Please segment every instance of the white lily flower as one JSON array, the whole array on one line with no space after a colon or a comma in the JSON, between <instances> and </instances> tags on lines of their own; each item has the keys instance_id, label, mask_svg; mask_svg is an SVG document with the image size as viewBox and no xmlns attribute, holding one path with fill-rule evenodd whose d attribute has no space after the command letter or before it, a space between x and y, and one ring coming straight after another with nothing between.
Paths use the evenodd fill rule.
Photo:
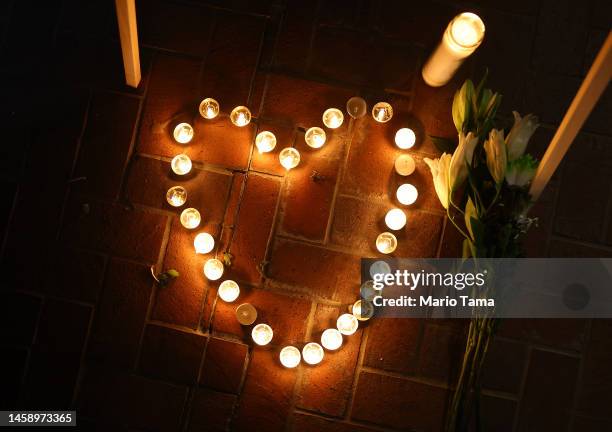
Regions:
<instances>
[{"instance_id":1,"label":"white lily flower","mask_svg":"<svg viewBox=\"0 0 612 432\"><path fill-rule=\"evenodd\" d=\"M538 163L531 155L527 154L509 163L506 171L505 178L507 183L512 186L518 186L522 187L528 185L535 175L537 169Z\"/></svg>"},{"instance_id":2,"label":"white lily flower","mask_svg":"<svg viewBox=\"0 0 612 432\"><path fill-rule=\"evenodd\" d=\"M479 138L470 132L466 135L459 133L459 143L453 154L450 162L449 175L449 183L451 192L458 188L465 180L468 174L468 170L467 166L472 164L473 153Z\"/></svg>"},{"instance_id":3,"label":"white lily flower","mask_svg":"<svg viewBox=\"0 0 612 432\"><path fill-rule=\"evenodd\" d=\"M512 161L522 156L531 137L539 125L538 117L532 114L529 114L521 118L520 114L513 110L514 120L514 124L506 139L506 143L508 150L508 160Z\"/></svg>"},{"instance_id":4,"label":"white lily flower","mask_svg":"<svg viewBox=\"0 0 612 432\"><path fill-rule=\"evenodd\" d=\"M507 162L507 153L503 130L492 129L489 135L489 139L484 143L484 147L486 154L486 161L490 174L498 185L503 182L506 170Z\"/></svg>"},{"instance_id":5,"label":"white lily flower","mask_svg":"<svg viewBox=\"0 0 612 432\"><path fill-rule=\"evenodd\" d=\"M451 158L451 154L443 153L440 158L434 159L424 158L425 163L429 166L432 176L436 192L441 203L444 208L447 209L449 205L449 198L450 194L449 185L449 177L448 177Z\"/></svg>"}]
</instances>

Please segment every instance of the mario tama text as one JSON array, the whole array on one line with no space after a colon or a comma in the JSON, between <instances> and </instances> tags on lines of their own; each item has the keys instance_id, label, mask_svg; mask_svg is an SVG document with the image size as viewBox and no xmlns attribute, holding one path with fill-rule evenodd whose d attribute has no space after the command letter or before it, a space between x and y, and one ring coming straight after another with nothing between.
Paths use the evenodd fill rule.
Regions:
<instances>
[{"instance_id":1,"label":"mario tama text","mask_svg":"<svg viewBox=\"0 0 612 432\"><path fill-rule=\"evenodd\" d=\"M374 296L372 301L374 306L381 307L441 307L445 308L452 307L495 307L495 299L475 298L464 295L460 295L456 298L446 296L442 298L431 296L426 296L422 295L415 297L403 295L397 298L385 298L382 294Z\"/></svg>"}]
</instances>

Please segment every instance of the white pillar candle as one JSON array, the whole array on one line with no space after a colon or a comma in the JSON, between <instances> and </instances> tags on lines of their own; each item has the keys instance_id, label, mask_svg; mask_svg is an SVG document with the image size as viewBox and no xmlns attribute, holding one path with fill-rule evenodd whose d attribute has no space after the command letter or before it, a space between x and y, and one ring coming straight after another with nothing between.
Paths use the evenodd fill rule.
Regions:
<instances>
[{"instance_id":1,"label":"white pillar candle","mask_svg":"<svg viewBox=\"0 0 612 432\"><path fill-rule=\"evenodd\" d=\"M411 155L406 154L402 154L396 158L394 166L396 173L402 176L407 176L411 174L415 171L415 162Z\"/></svg>"},{"instance_id":2,"label":"white pillar candle","mask_svg":"<svg viewBox=\"0 0 612 432\"><path fill-rule=\"evenodd\" d=\"M443 86L450 80L465 58L472 54L481 43L484 37L485 29L484 22L475 14L466 12L458 15L449 23L443 35L442 40L423 68L422 75L425 82L429 85L435 87Z\"/></svg>"},{"instance_id":3,"label":"white pillar candle","mask_svg":"<svg viewBox=\"0 0 612 432\"><path fill-rule=\"evenodd\" d=\"M324 356L323 348L319 344L314 342L310 342L303 347L302 352L302 356L305 362L311 365L315 365L321 362Z\"/></svg>"},{"instance_id":4,"label":"white pillar candle","mask_svg":"<svg viewBox=\"0 0 612 432\"><path fill-rule=\"evenodd\" d=\"M272 340L273 336L273 330L269 325L265 324L257 324L252 330L252 338L255 343L261 346L267 345Z\"/></svg>"},{"instance_id":5,"label":"white pillar candle","mask_svg":"<svg viewBox=\"0 0 612 432\"><path fill-rule=\"evenodd\" d=\"M291 346L286 346L280 351L279 358L282 365L287 368L294 368L300 363L301 359L301 354L298 348Z\"/></svg>"},{"instance_id":6,"label":"white pillar candle","mask_svg":"<svg viewBox=\"0 0 612 432\"><path fill-rule=\"evenodd\" d=\"M376 240L376 247L378 251L384 254L388 254L394 252L397 246L397 240L394 234L388 232L384 232L379 235Z\"/></svg>"},{"instance_id":7,"label":"white pillar candle","mask_svg":"<svg viewBox=\"0 0 612 432\"><path fill-rule=\"evenodd\" d=\"M329 350L335 350L339 348L342 344L343 340L342 334L336 329L331 328L324 331L321 336L321 343L323 347Z\"/></svg>"},{"instance_id":8,"label":"white pillar candle","mask_svg":"<svg viewBox=\"0 0 612 432\"><path fill-rule=\"evenodd\" d=\"M241 325L250 325L254 323L257 318L257 312L256 308L252 305L248 303L243 303L236 308L236 317L238 321Z\"/></svg>"}]
</instances>

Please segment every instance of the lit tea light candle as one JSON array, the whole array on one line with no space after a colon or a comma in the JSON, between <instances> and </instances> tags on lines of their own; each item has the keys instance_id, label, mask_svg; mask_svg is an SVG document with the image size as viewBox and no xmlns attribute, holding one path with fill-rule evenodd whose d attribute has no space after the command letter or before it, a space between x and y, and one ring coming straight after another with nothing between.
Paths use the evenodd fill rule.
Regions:
<instances>
[{"instance_id":1,"label":"lit tea light candle","mask_svg":"<svg viewBox=\"0 0 612 432\"><path fill-rule=\"evenodd\" d=\"M276 147L277 140L275 136L272 132L266 131L261 131L256 137L255 143L257 148L260 153L264 153L272 151Z\"/></svg>"},{"instance_id":2,"label":"lit tea light candle","mask_svg":"<svg viewBox=\"0 0 612 432\"><path fill-rule=\"evenodd\" d=\"M415 186L411 184L407 183L399 186L396 193L396 196L399 202L404 205L411 205L417 200L418 196L418 192Z\"/></svg>"},{"instance_id":3,"label":"lit tea light candle","mask_svg":"<svg viewBox=\"0 0 612 432\"><path fill-rule=\"evenodd\" d=\"M391 272L391 268L387 262L379 260L379 261L374 262L370 267L369 271L370 275L372 278L376 278L377 273L378 274L384 275L392 273Z\"/></svg>"},{"instance_id":4,"label":"lit tea light candle","mask_svg":"<svg viewBox=\"0 0 612 432\"><path fill-rule=\"evenodd\" d=\"M184 144L189 143L192 139L194 135L194 131L192 127L189 123L180 123L174 127L173 135L174 139L179 143Z\"/></svg>"},{"instance_id":5,"label":"lit tea light candle","mask_svg":"<svg viewBox=\"0 0 612 432\"><path fill-rule=\"evenodd\" d=\"M183 175L187 174L191 171L192 167L192 162L189 157L185 154L179 154L174 157L171 162L171 168L174 173L178 175Z\"/></svg>"},{"instance_id":6,"label":"lit tea light candle","mask_svg":"<svg viewBox=\"0 0 612 432\"><path fill-rule=\"evenodd\" d=\"M351 117L355 119L363 117L366 113L367 109L367 105L365 100L360 97L351 97L347 102L346 108L348 113Z\"/></svg>"},{"instance_id":7,"label":"lit tea light candle","mask_svg":"<svg viewBox=\"0 0 612 432\"><path fill-rule=\"evenodd\" d=\"M362 300L358 300L353 304L352 309L352 315L360 321L366 321L370 319L374 314L374 307L371 302Z\"/></svg>"},{"instance_id":8,"label":"lit tea light candle","mask_svg":"<svg viewBox=\"0 0 612 432\"><path fill-rule=\"evenodd\" d=\"M218 292L220 298L224 301L230 303L236 300L240 294L240 290L239 286L235 281L231 280L225 280L219 285Z\"/></svg>"},{"instance_id":9,"label":"lit tea light candle","mask_svg":"<svg viewBox=\"0 0 612 432\"><path fill-rule=\"evenodd\" d=\"M250 123L251 117L251 112L247 107L243 106L238 106L231 111L230 118L231 122L235 125L239 127L243 127Z\"/></svg>"},{"instance_id":10,"label":"lit tea light candle","mask_svg":"<svg viewBox=\"0 0 612 432\"><path fill-rule=\"evenodd\" d=\"M324 351L320 344L314 342L310 342L303 347L302 352L302 356L304 360L307 364L314 365L319 364L322 360L324 356Z\"/></svg>"},{"instance_id":11,"label":"lit tea light candle","mask_svg":"<svg viewBox=\"0 0 612 432\"><path fill-rule=\"evenodd\" d=\"M385 217L385 222L388 228L392 230L400 230L406 225L407 219L405 212L402 209L395 208L388 211Z\"/></svg>"},{"instance_id":12,"label":"lit tea light candle","mask_svg":"<svg viewBox=\"0 0 612 432\"><path fill-rule=\"evenodd\" d=\"M193 208L188 208L183 210L180 216L180 221L183 226L188 229L192 229L196 228L200 225L201 219L200 213L197 209Z\"/></svg>"},{"instance_id":13,"label":"lit tea light candle","mask_svg":"<svg viewBox=\"0 0 612 432\"><path fill-rule=\"evenodd\" d=\"M280 351L279 358L282 365L287 368L294 368L300 363L301 359L301 354L298 348L291 346L286 346Z\"/></svg>"},{"instance_id":14,"label":"lit tea light candle","mask_svg":"<svg viewBox=\"0 0 612 432\"><path fill-rule=\"evenodd\" d=\"M325 126L331 129L335 129L341 126L343 122L344 118L343 112L336 108L328 108L323 114L322 119Z\"/></svg>"},{"instance_id":15,"label":"lit tea light candle","mask_svg":"<svg viewBox=\"0 0 612 432\"><path fill-rule=\"evenodd\" d=\"M224 266L222 262L215 258L211 258L205 262L204 267L204 274L208 279L213 281L221 278L223 274L224 270Z\"/></svg>"},{"instance_id":16,"label":"lit tea light candle","mask_svg":"<svg viewBox=\"0 0 612 432\"><path fill-rule=\"evenodd\" d=\"M294 168L299 164L300 160L300 154L297 149L290 147L283 149L279 154L279 159L282 166L287 170Z\"/></svg>"},{"instance_id":17,"label":"lit tea light candle","mask_svg":"<svg viewBox=\"0 0 612 432\"><path fill-rule=\"evenodd\" d=\"M422 75L425 82L430 86L437 87L445 85L452 77L464 60L476 50L481 43L484 37L485 29L484 22L475 14L466 12L458 15L449 23L443 35L441 42L426 63L422 70Z\"/></svg>"},{"instance_id":18,"label":"lit tea light candle","mask_svg":"<svg viewBox=\"0 0 612 432\"><path fill-rule=\"evenodd\" d=\"M169 188L166 195L166 199L169 204L174 207L180 207L186 202L187 198L187 192L184 187L178 186Z\"/></svg>"},{"instance_id":19,"label":"lit tea light candle","mask_svg":"<svg viewBox=\"0 0 612 432\"><path fill-rule=\"evenodd\" d=\"M199 104L199 110L200 114L203 118L210 119L217 117L220 111L220 105L215 99L211 98L206 98Z\"/></svg>"},{"instance_id":20,"label":"lit tea light candle","mask_svg":"<svg viewBox=\"0 0 612 432\"><path fill-rule=\"evenodd\" d=\"M397 244L397 240L394 234L388 232L384 232L379 235L376 240L376 247L378 251L384 254L389 254L395 251Z\"/></svg>"},{"instance_id":21,"label":"lit tea light candle","mask_svg":"<svg viewBox=\"0 0 612 432\"><path fill-rule=\"evenodd\" d=\"M407 176L411 174L415 171L416 166L413 157L407 154L402 154L396 158L394 166L396 173L402 176Z\"/></svg>"},{"instance_id":22,"label":"lit tea light candle","mask_svg":"<svg viewBox=\"0 0 612 432\"><path fill-rule=\"evenodd\" d=\"M324 331L321 336L321 345L326 349L331 350L335 350L339 348L342 344L343 340L342 334L336 329L331 328Z\"/></svg>"},{"instance_id":23,"label":"lit tea light candle","mask_svg":"<svg viewBox=\"0 0 612 432\"><path fill-rule=\"evenodd\" d=\"M378 292L374 287L374 283L371 279L363 284L362 284L360 288L360 297L365 300L368 301L373 301L374 297L380 294Z\"/></svg>"},{"instance_id":24,"label":"lit tea light candle","mask_svg":"<svg viewBox=\"0 0 612 432\"><path fill-rule=\"evenodd\" d=\"M351 314L347 313L341 315L337 320L337 330L344 335L352 335L357 331L358 327L358 320Z\"/></svg>"},{"instance_id":25,"label":"lit tea light candle","mask_svg":"<svg viewBox=\"0 0 612 432\"><path fill-rule=\"evenodd\" d=\"M212 251L214 247L215 243L214 237L208 233L200 233L195 236L194 242L194 246L197 254L206 254Z\"/></svg>"},{"instance_id":26,"label":"lit tea light candle","mask_svg":"<svg viewBox=\"0 0 612 432\"><path fill-rule=\"evenodd\" d=\"M248 303L240 304L236 309L236 317L238 321L241 325L251 325L256 321L257 317L257 312L256 308L252 305Z\"/></svg>"},{"instance_id":27,"label":"lit tea light candle","mask_svg":"<svg viewBox=\"0 0 612 432\"><path fill-rule=\"evenodd\" d=\"M375 104L372 110L372 115L374 119L378 122L385 123L391 119L393 115L393 108L389 103L385 102L380 102Z\"/></svg>"},{"instance_id":28,"label":"lit tea light candle","mask_svg":"<svg viewBox=\"0 0 612 432\"><path fill-rule=\"evenodd\" d=\"M321 147L325 144L326 140L326 135L325 131L321 128L317 127L311 127L306 131L305 136L305 142L309 147L317 149Z\"/></svg>"},{"instance_id":29,"label":"lit tea light candle","mask_svg":"<svg viewBox=\"0 0 612 432\"><path fill-rule=\"evenodd\" d=\"M395 142L397 146L401 149L408 149L414 146L416 140L416 136L413 130L409 128L400 128L396 133L395 138Z\"/></svg>"},{"instance_id":30,"label":"lit tea light candle","mask_svg":"<svg viewBox=\"0 0 612 432\"><path fill-rule=\"evenodd\" d=\"M258 324L253 328L251 333L253 341L258 345L263 346L269 344L273 337L273 330L269 325L265 324Z\"/></svg>"}]
</instances>

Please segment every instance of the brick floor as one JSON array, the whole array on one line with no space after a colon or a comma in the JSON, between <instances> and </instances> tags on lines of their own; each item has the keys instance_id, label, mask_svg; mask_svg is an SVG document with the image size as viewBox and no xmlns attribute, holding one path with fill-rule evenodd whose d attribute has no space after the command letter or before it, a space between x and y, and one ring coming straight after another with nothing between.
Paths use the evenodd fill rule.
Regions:
<instances>
[{"instance_id":1,"label":"brick floor","mask_svg":"<svg viewBox=\"0 0 612 432\"><path fill-rule=\"evenodd\" d=\"M455 90L467 76L477 78L489 67L490 85L504 94L503 115L514 109L538 113L544 123L534 140L536 154L544 150L609 28L610 2L523 0L509 3L434 1L429 2L364 0L331 2L290 0L232 1L145 0L137 2L143 80L137 90L125 86L112 1L11 1L0 5L0 124L5 132L0 178L6 194L1 216L1 262L5 281L0 288L0 354L8 365L0 374L0 408L77 408L79 423L95 430L225 431L229 430L354 432L440 429L465 338L465 322L380 319L366 324L318 367L281 368L277 356L280 346L315 340L358 295L360 256L377 256L373 243L386 211L397 204L393 191L402 180L393 171L395 129L408 125L416 131L416 171L408 180L419 189L419 199L409 208L396 255L414 257L456 256L460 253L459 236L445 221L423 158L439 154L429 136L454 136L450 105ZM608 321L514 320L504 323L490 353L484 374L483 421L486 431L546 430L610 430L612 328ZM541 221L526 246L529 256L612 256L610 125L611 90L607 90L535 210ZM434 89L423 84L419 70L450 18L466 8L480 13L487 25L486 40L446 87ZM247 328L236 323L233 305L217 298L218 282L207 281L201 269L207 258L231 254L227 275L241 284L241 301L252 302L275 332L271 347L254 347ZM368 115L329 132L326 146L316 152L304 144L305 129L321 124L321 113L330 106L341 108L355 94L372 104L385 99L394 105L395 115L388 124L378 124ZM177 183L189 189L188 203L202 212L202 227L191 232L180 227L178 211L165 203L164 192ZM192 173L182 179L170 173L170 158L183 151L195 162ZM302 165L288 173L278 163L279 150L290 145L301 151ZM194 124L194 141L183 147L172 140L171 130L179 120ZM222 104L220 117L209 122L198 115L197 107L203 97L214 97ZM235 105L249 105L254 120L245 128L232 127L227 116ZM195 255L192 240L199 231L211 232L218 244L210 254ZM150 275L150 267L179 270L181 276L166 288L156 287ZM266 129L277 134L276 150L260 155L254 147L255 135Z\"/></svg>"}]
</instances>

